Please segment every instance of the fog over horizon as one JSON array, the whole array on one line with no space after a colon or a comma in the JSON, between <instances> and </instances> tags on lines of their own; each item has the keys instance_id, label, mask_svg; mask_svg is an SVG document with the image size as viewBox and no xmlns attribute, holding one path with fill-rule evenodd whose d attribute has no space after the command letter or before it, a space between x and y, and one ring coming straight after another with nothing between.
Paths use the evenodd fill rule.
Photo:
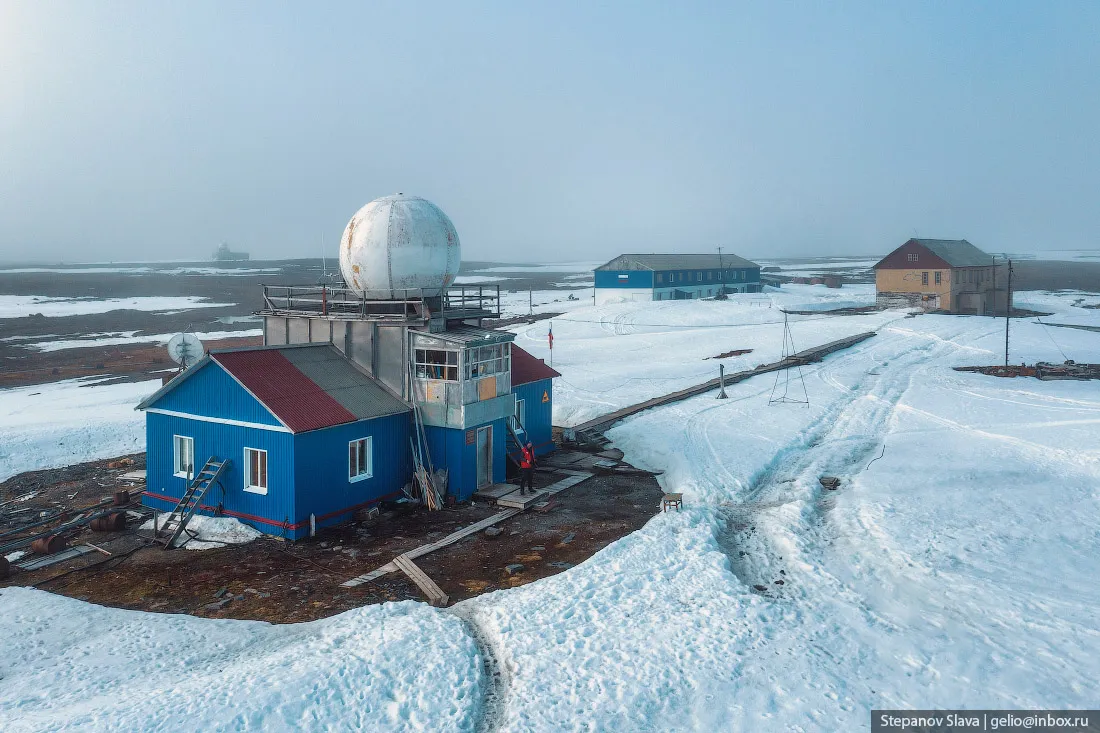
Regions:
<instances>
[{"instance_id":1,"label":"fog over horizon","mask_svg":"<svg viewBox=\"0 0 1100 733\"><path fill-rule=\"evenodd\" d=\"M1100 248L1100 4L1090 2L690 4L450 4L433 2L352 4L38 2L0 0L0 262L205 260L222 241L256 259L311 258L336 255L337 240L353 213L373 198L397 192L420 195L439 205L456 224L466 261L538 262L607 260L622 252L732 252L750 258L884 254L910 237L965 238L986 251L1018 253Z\"/></svg>"}]
</instances>

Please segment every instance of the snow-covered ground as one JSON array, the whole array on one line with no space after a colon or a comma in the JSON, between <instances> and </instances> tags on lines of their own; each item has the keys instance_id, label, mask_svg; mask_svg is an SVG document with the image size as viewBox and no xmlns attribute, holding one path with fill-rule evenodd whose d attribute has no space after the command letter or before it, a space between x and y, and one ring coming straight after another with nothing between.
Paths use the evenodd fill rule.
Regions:
<instances>
[{"instance_id":1,"label":"snow-covered ground","mask_svg":"<svg viewBox=\"0 0 1100 733\"><path fill-rule=\"evenodd\" d=\"M227 303L211 302L205 298L193 296L144 296L125 298L109 298L103 299L13 295L0 295L0 319L25 317L35 314L52 317L100 314L123 309L155 312L166 311L174 311L178 312L192 309L231 306Z\"/></svg>"},{"instance_id":2,"label":"snow-covered ground","mask_svg":"<svg viewBox=\"0 0 1100 733\"><path fill-rule=\"evenodd\" d=\"M472 730L480 698L481 670L474 662L476 649L457 618L414 602L370 606L316 622L279 626L250 621L224 621L109 609L29 589L9 588L0 592L0 610L7 647L0 664L0 720L6 733L52 730L87 731L306 731L310 730L451 731Z\"/></svg>"},{"instance_id":3,"label":"snow-covered ground","mask_svg":"<svg viewBox=\"0 0 1100 733\"><path fill-rule=\"evenodd\" d=\"M661 515L573 569L527 586L484 595L440 612L419 604L375 605L312 624L278 628L250 622L208 621L104 609L28 590L0 590L0 609L14 653L0 662L0 719L16 721L13 730L298 727L402 728L532 730L864 730L872 707L1089 708L1100 696L1100 531L1100 393L1096 383L1005 379L953 371L955 365L998 363L1003 357L1004 321L985 317L921 315L892 311L867 315L791 317L797 349L877 328L878 336L801 370L810 405L767 405L776 376L768 374L727 387L727 401L709 394L639 414L608 432L633 464L663 470L662 487L685 493L685 510ZM779 356L783 305L860 300L858 288L795 287L718 302L626 303L594 307L582 300L554 321L554 366L564 373L555 391L555 422L572 422L712 377L718 365L704 358L742 347L754 353L724 361L731 371ZM1100 334L1016 319L1011 324L1012 361L1100 361ZM1080 308L1074 294L1036 294L1057 317L1100 327L1100 311ZM546 321L515 328L519 345L546 358ZM488 653L502 665L500 677L483 677L479 657ZM839 491L825 491L817 481L824 474L841 478ZM142 696L116 694L140 681Z\"/></svg>"},{"instance_id":4,"label":"snow-covered ground","mask_svg":"<svg viewBox=\"0 0 1100 733\"><path fill-rule=\"evenodd\" d=\"M215 549L231 544L242 544L255 540L263 535L257 530L231 517L214 517L195 514L187 524L188 536L182 536L173 543L173 547L182 547L189 550ZM149 519L140 529L153 532L154 528L154 519ZM156 521L159 528L165 519L162 514Z\"/></svg>"},{"instance_id":5,"label":"snow-covered ground","mask_svg":"<svg viewBox=\"0 0 1100 733\"><path fill-rule=\"evenodd\" d=\"M143 451L145 446L144 415L133 408L139 401L160 387L160 380L105 385L93 378L67 380L53 383L0 390L0 482L25 471L56 467Z\"/></svg>"}]
</instances>

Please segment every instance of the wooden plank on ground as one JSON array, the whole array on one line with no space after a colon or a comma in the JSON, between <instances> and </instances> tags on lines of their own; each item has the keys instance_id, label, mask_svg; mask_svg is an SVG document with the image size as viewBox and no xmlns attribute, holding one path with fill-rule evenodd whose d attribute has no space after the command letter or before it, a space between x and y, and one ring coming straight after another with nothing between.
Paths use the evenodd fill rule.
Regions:
<instances>
[{"instance_id":1,"label":"wooden plank on ground","mask_svg":"<svg viewBox=\"0 0 1100 733\"><path fill-rule=\"evenodd\" d=\"M410 578L428 598L430 605L438 607L447 607L449 600L447 594L442 591L407 555L403 554L394 559L393 564Z\"/></svg>"},{"instance_id":2,"label":"wooden plank on ground","mask_svg":"<svg viewBox=\"0 0 1100 733\"><path fill-rule=\"evenodd\" d=\"M490 526L520 513L521 509L511 508L493 515L430 544L419 547L404 553L408 558L416 558L442 548ZM585 472L576 472L570 476L542 489L541 493L551 496L572 487L593 476L593 474ZM390 562L368 573L356 577L342 583L341 587L354 587L377 579L398 569L394 562Z\"/></svg>"}]
</instances>

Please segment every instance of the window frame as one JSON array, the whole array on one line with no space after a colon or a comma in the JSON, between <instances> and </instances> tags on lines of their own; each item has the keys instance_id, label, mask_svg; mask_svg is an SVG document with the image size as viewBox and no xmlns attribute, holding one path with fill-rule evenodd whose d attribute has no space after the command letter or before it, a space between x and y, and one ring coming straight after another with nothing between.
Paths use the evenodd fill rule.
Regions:
<instances>
[{"instance_id":1,"label":"window frame","mask_svg":"<svg viewBox=\"0 0 1100 733\"><path fill-rule=\"evenodd\" d=\"M526 419L525 408L526 406L525 399L517 398L515 402L515 408L514 413L521 426L526 430L525 417Z\"/></svg>"},{"instance_id":2,"label":"window frame","mask_svg":"<svg viewBox=\"0 0 1100 733\"><path fill-rule=\"evenodd\" d=\"M417 379L452 382L458 382L460 374L459 363L459 354L458 350L431 348L418 348L414 348L414 374ZM428 353L442 354L443 362L429 361ZM433 373L439 373L443 376L432 376Z\"/></svg>"},{"instance_id":3,"label":"window frame","mask_svg":"<svg viewBox=\"0 0 1100 733\"><path fill-rule=\"evenodd\" d=\"M942 271L935 271L934 281L936 285L942 285Z\"/></svg>"},{"instance_id":4,"label":"window frame","mask_svg":"<svg viewBox=\"0 0 1100 733\"><path fill-rule=\"evenodd\" d=\"M918 260L918 254L916 253L908 253L907 256L907 261L910 262L917 262Z\"/></svg>"},{"instance_id":5,"label":"window frame","mask_svg":"<svg viewBox=\"0 0 1100 733\"><path fill-rule=\"evenodd\" d=\"M501 343L475 347L470 347L465 350L464 359L464 375L466 379L480 379L484 377L510 373L510 343Z\"/></svg>"},{"instance_id":6,"label":"window frame","mask_svg":"<svg viewBox=\"0 0 1100 733\"><path fill-rule=\"evenodd\" d=\"M364 437L351 440L348 444L348 483L354 483L373 478L373 436L364 436ZM359 454L365 455L367 467L364 472ZM364 442L367 446L365 450L359 450L358 446ZM355 457L354 468L357 472L353 474L353 456Z\"/></svg>"},{"instance_id":7,"label":"window frame","mask_svg":"<svg viewBox=\"0 0 1100 733\"><path fill-rule=\"evenodd\" d=\"M923 271L922 273L921 282L922 286L929 286L929 271Z\"/></svg>"},{"instance_id":8,"label":"window frame","mask_svg":"<svg viewBox=\"0 0 1100 733\"><path fill-rule=\"evenodd\" d=\"M191 436L173 435L173 476L189 480L193 480L195 471L194 466L194 440ZM181 471L180 453L179 449L180 445L180 441L186 441L189 446L190 454L190 471Z\"/></svg>"},{"instance_id":9,"label":"window frame","mask_svg":"<svg viewBox=\"0 0 1100 733\"><path fill-rule=\"evenodd\" d=\"M249 447L243 447L243 490L246 492L267 496L269 489L268 450ZM256 477L252 475L252 464L249 453L262 454L262 468L260 469L262 476L263 484L253 483L253 481Z\"/></svg>"}]
</instances>

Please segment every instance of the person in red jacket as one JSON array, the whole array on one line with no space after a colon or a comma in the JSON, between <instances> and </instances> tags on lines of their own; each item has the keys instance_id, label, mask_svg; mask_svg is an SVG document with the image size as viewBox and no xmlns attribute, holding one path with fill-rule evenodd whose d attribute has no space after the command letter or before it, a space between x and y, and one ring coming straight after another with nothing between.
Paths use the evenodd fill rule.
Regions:
<instances>
[{"instance_id":1,"label":"person in red jacket","mask_svg":"<svg viewBox=\"0 0 1100 733\"><path fill-rule=\"evenodd\" d=\"M522 472L520 491L521 495L524 495L528 489L534 494L533 483L533 475L535 463L535 457L532 443L528 442L522 449L522 453L520 465Z\"/></svg>"}]
</instances>

